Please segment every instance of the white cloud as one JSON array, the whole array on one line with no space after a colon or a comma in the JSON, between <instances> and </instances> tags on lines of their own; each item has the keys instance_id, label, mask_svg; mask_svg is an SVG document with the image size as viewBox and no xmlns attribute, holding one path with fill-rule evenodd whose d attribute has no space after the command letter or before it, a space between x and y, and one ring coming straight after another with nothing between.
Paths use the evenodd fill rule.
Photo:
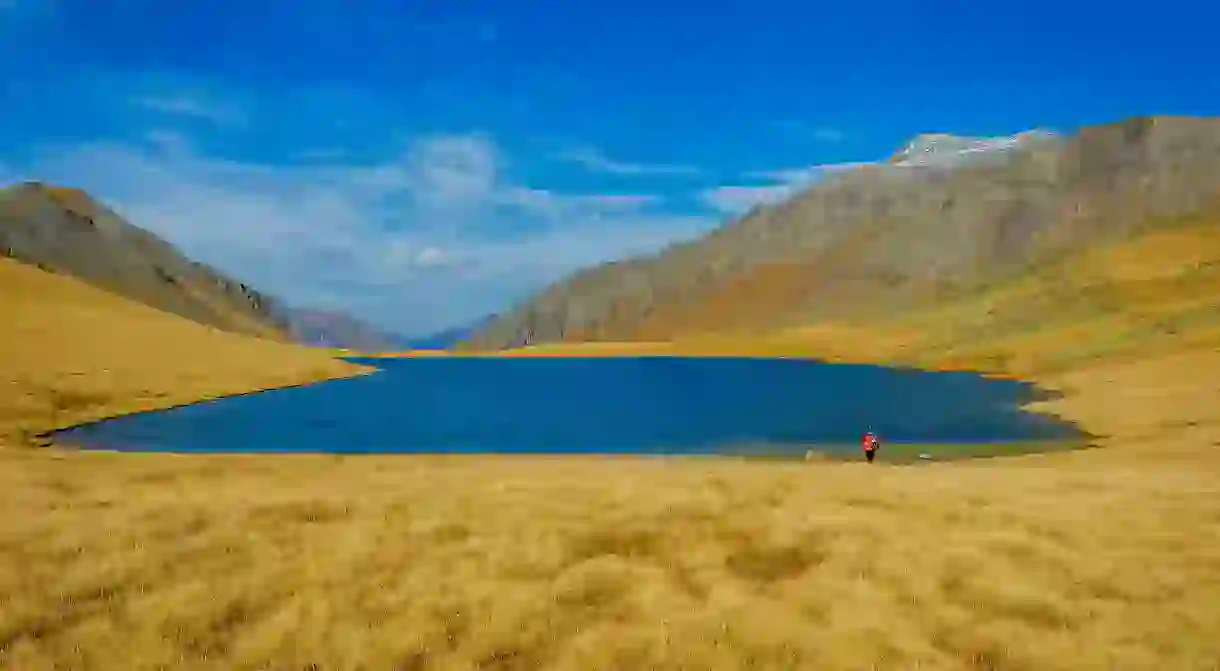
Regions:
<instances>
[{"instance_id":1,"label":"white cloud","mask_svg":"<svg viewBox=\"0 0 1220 671\"><path fill-rule=\"evenodd\" d=\"M676 164L655 164L633 163L614 160L608 157L598 149L591 147L580 147L571 149L555 154L553 158L578 164L593 172L620 175L683 175L690 176L699 174L699 169L693 166Z\"/></svg>"},{"instance_id":2,"label":"white cloud","mask_svg":"<svg viewBox=\"0 0 1220 671\"><path fill-rule=\"evenodd\" d=\"M151 110L169 115L189 117L206 121L219 126L241 126L247 123L246 114L234 103L213 99L199 92L181 91L167 94L135 96L130 100L133 104Z\"/></svg>"},{"instance_id":3,"label":"white cloud","mask_svg":"<svg viewBox=\"0 0 1220 671\"><path fill-rule=\"evenodd\" d=\"M506 175L500 150L488 136L478 133L419 137L400 154L369 163L325 161L280 166L237 161L201 152L184 137L161 130L139 143L96 142L42 147L15 168L21 175L84 188L136 224L158 233L190 255L297 305L344 309L359 317L411 334L429 332L506 308L505 300L519 298L582 266L657 249L672 241L711 229L716 223L711 217L675 217L651 211L658 200L649 195L565 194L516 183Z\"/></svg>"},{"instance_id":4,"label":"white cloud","mask_svg":"<svg viewBox=\"0 0 1220 671\"><path fill-rule=\"evenodd\" d=\"M764 182L758 185L729 185L717 187L703 191L699 196L703 203L721 213L732 216L743 214L757 206L778 203L790 198L829 174L871 165L867 161L816 165L799 168L745 173L747 179Z\"/></svg>"},{"instance_id":5,"label":"white cloud","mask_svg":"<svg viewBox=\"0 0 1220 671\"><path fill-rule=\"evenodd\" d=\"M480 205L494 193L498 184L500 169L498 151L490 139L480 134L428 137L413 143L406 157L405 175L415 196L430 206ZM386 175L392 178L391 173L399 173L397 168Z\"/></svg>"},{"instance_id":6,"label":"white cloud","mask_svg":"<svg viewBox=\"0 0 1220 671\"><path fill-rule=\"evenodd\" d=\"M743 214L758 206L777 203L789 198L794 192L791 187L784 185L770 185L768 186L722 186L706 190L700 194L700 200L706 205L721 213L732 216Z\"/></svg>"},{"instance_id":7,"label":"white cloud","mask_svg":"<svg viewBox=\"0 0 1220 671\"><path fill-rule=\"evenodd\" d=\"M844 163L821 164L797 168L766 171L758 171L746 173L746 178L768 180L798 189L806 187L818 181L828 174L851 170L874 164L874 162L842 162Z\"/></svg>"}]
</instances>

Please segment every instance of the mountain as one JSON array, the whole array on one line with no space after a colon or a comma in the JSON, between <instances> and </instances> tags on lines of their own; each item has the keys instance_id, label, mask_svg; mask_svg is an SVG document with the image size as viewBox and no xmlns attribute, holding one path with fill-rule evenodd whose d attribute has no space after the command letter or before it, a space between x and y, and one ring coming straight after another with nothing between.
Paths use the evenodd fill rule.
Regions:
<instances>
[{"instance_id":1,"label":"mountain","mask_svg":"<svg viewBox=\"0 0 1220 671\"><path fill-rule=\"evenodd\" d=\"M287 322L283 320L273 299L203 264L191 260L166 241L149 232L132 225L82 191L29 182L0 190L0 255L83 280L88 283L151 306L219 329L281 339L286 338Z\"/></svg>"},{"instance_id":2,"label":"mountain","mask_svg":"<svg viewBox=\"0 0 1220 671\"><path fill-rule=\"evenodd\" d=\"M290 309L283 312L288 324L288 332L294 340L303 344L315 346L350 349L368 353L378 353L396 351L409 347L408 340L401 336L387 332L341 312L311 309Z\"/></svg>"},{"instance_id":3,"label":"mountain","mask_svg":"<svg viewBox=\"0 0 1220 671\"><path fill-rule=\"evenodd\" d=\"M464 348L504 348L544 342L603 340L660 340L697 332L754 331L802 325L833 318L900 312L919 301L932 301L1022 272L1070 252L1130 236L1209 206L1220 193L1220 118L1180 117L1140 117L1081 129L1071 136L1037 131L1005 140L929 135L918 137L886 161L836 174L781 204L759 208L697 240L676 244L652 256L608 263L578 272L498 318L462 344Z\"/></svg>"},{"instance_id":4,"label":"mountain","mask_svg":"<svg viewBox=\"0 0 1220 671\"><path fill-rule=\"evenodd\" d=\"M0 189L0 255L82 280L87 283L156 308L223 330L315 345L373 351L402 349L402 341L340 313L294 308L185 255L167 241L128 222L83 191L30 182Z\"/></svg>"},{"instance_id":5,"label":"mountain","mask_svg":"<svg viewBox=\"0 0 1220 671\"><path fill-rule=\"evenodd\" d=\"M448 329L420 338L410 340L407 344L408 348L421 349L449 349L470 338L483 328L491 323L497 317L493 315L478 319L472 322Z\"/></svg>"}]
</instances>

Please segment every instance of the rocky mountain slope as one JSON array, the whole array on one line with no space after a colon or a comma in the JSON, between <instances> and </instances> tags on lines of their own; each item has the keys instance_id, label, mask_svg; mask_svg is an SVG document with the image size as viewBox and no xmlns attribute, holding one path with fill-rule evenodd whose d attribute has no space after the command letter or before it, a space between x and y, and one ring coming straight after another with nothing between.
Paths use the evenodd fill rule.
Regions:
<instances>
[{"instance_id":1,"label":"rocky mountain slope","mask_svg":"<svg viewBox=\"0 0 1220 671\"><path fill-rule=\"evenodd\" d=\"M286 337L288 322L278 312L273 300L248 286L188 258L163 239L129 223L81 190L56 188L39 183L26 183L0 190L0 255L70 276L137 301L219 329L281 339Z\"/></svg>"},{"instance_id":2,"label":"rocky mountain slope","mask_svg":"<svg viewBox=\"0 0 1220 671\"><path fill-rule=\"evenodd\" d=\"M167 241L128 222L84 192L31 182L0 189L0 255L70 276L153 307L218 329L320 346L377 351L401 348L402 343L370 326L343 314L293 308L204 264L189 259Z\"/></svg>"},{"instance_id":3,"label":"rocky mountain slope","mask_svg":"<svg viewBox=\"0 0 1220 671\"><path fill-rule=\"evenodd\" d=\"M606 264L577 273L494 321L462 346L477 348L502 348L544 342L603 340L662 340L689 333L762 330L798 326L832 318L896 313L1020 273L1071 251L1121 239L1207 207L1220 195L1220 118L1143 117L1083 128L1071 137L1035 132L1005 140L922 136L887 161L836 174L782 204L760 208L698 240L674 245L655 256Z\"/></svg>"}]
</instances>

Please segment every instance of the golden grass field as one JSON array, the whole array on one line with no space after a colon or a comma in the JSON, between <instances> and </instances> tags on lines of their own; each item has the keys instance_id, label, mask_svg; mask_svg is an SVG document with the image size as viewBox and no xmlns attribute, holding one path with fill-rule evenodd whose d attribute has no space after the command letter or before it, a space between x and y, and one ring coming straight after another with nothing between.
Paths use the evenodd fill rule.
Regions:
<instances>
[{"instance_id":1,"label":"golden grass field","mask_svg":"<svg viewBox=\"0 0 1220 671\"><path fill-rule=\"evenodd\" d=\"M0 329L0 381L9 445L0 458L0 667L24 671L47 669L1211 669L1220 668L1220 274L1220 228L1180 229L1093 251L1071 263L884 322L827 324L761 337L710 336L660 344L535 348L524 355L643 353L796 355L976 368L1035 379L1067 395L1039 405L1105 437L1095 450L916 467L717 459L122 455L19 447L20 436L76 419L354 371L317 353L220 334L28 268L0 264L6 323Z\"/></svg>"}]
</instances>

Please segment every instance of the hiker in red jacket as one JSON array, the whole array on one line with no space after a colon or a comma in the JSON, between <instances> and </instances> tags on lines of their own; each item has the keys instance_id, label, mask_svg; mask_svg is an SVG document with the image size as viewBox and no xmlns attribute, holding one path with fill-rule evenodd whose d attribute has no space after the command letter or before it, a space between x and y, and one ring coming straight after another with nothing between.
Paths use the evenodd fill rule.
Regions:
<instances>
[{"instance_id":1,"label":"hiker in red jacket","mask_svg":"<svg viewBox=\"0 0 1220 671\"><path fill-rule=\"evenodd\" d=\"M862 441L862 448L866 458L869 463L873 463L877 451L880 445L880 441L874 433L870 431L864 434Z\"/></svg>"}]
</instances>

